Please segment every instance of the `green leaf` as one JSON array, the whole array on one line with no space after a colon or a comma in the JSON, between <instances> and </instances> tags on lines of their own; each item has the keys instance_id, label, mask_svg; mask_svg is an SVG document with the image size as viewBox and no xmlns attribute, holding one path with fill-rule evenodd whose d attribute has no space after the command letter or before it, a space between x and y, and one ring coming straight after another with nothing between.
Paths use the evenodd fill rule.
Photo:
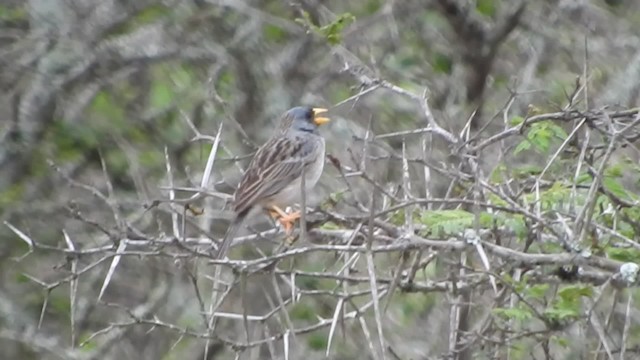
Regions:
<instances>
[{"instance_id":1,"label":"green leaf","mask_svg":"<svg viewBox=\"0 0 640 360\"><path fill-rule=\"evenodd\" d=\"M316 319L316 313L314 307L309 304L301 302L297 302L291 309L289 312L292 319L301 320L311 321Z\"/></svg>"},{"instance_id":2,"label":"green leaf","mask_svg":"<svg viewBox=\"0 0 640 360\"><path fill-rule=\"evenodd\" d=\"M113 150L107 152L104 157L105 157L105 162L110 172L114 174L120 175L125 174L129 167L129 163L126 156L122 151L117 150Z\"/></svg>"},{"instance_id":3,"label":"green leaf","mask_svg":"<svg viewBox=\"0 0 640 360\"><path fill-rule=\"evenodd\" d=\"M498 184L505 180L507 177L506 172L507 174L507 169L505 165L503 164L498 164L494 169L490 175L490 180L492 184Z\"/></svg>"},{"instance_id":4,"label":"green leaf","mask_svg":"<svg viewBox=\"0 0 640 360\"><path fill-rule=\"evenodd\" d=\"M587 183L590 183L592 180L593 179L591 175L587 173L583 173L579 175L578 176L576 179L576 184L579 185Z\"/></svg>"},{"instance_id":5,"label":"green leaf","mask_svg":"<svg viewBox=\"0 0 640 360\"><path fill-rule=\"evenodd\" d=\"M4 209L20 201L24 195L25 187L24 183L15 183L8 186L4 189L0 191L0 213Z\"/></svg>"},{"instance_id":6,"label":"green leaf","mask_svg":"<svg viewBox=\"0 0 640 360\"><path fill-rule=\"evenodd\" d=\"M525 164L525 165L518 167L513 170L513 175L521 179L527 178L532 175L538 175L542 172L543 168L537 165L529 164Z\"/></svg>"},{"instance_id":7,"label":"green leaf","mask_svg":"<svg viewBox=\"0 0 640 360\"><path fill-rule=\"evenodd\" d=\"M28 276L27 276L23 273L18 273L16 274L15 275L15 279L16 283L20 284L23 283L28 283L31 281Z\"/></svg>"},{"instance_id":8,"label":"green leaf","mask_svg":"<svg viewBox=\"0 0 640 360\"><path fill-rule=\"evenodd\" d=\"M549 288L549 284L537 284L527 289L527 294L531 297L535 299L540 299L544 298L544 297L547 292Z\"/></svg>"},{"instance_id":9,"label":"green leaf","mask_svg":"<svg viewBox=\"0 0 640 360\"><path fill-rule=\"evenodd\" d=\"M382 4L382 2L378 0L368 0L365 7L363 10L366 15L371 15L375 13L381 8Z\"/></svg>"},{"instance_id":10,"label":"green leaf","mask_svg":"<svg viewBox=\"0 0 640 360\"><path fill-rule=\"evenodd\" d=\"M269 24L265 24L263 31L266 40L277 43L286 40L287 36L287 32L280 27L275 25Z\"/></svg>"},{"instance_id":11,"label":"green leaf","mask_svg":"<svg viewBox=\"0 0 640 360\"><path fill-rule=\"evenodd\" d=\"M632 199L630 195L624 187L619 181L612 177L604 176L602 180L602 184L606 190L610 192L614 196L621 199L627 200Z\"/></svg>"},{"instance_id":12,"label":"green leaf","mask_svg":"<svg viewBox=\"0 0 640 360\"><path fill-rule=\"evenodd\" d=\"M633 238L637 235L635 229L635 225L630 224L625 221L619 221L617 224L617 231L624 236L628 237L629 238Z\"/></svg>"},{"instance_id":13,"label":"green leaf","mask_svg":"<svg viewBox=\"0 0 640 360\"><path fill-rule=\"evenodd\" d=\"M433 234L440 237L459 233L465 229L472 226L474 219L474 214L463 210L438 210L434 211L424 211L421 217L421 222L429 228L428 230Z\"/></svg>"},{"instance_id":14,"label":"green leaf","mask_svg":"<svg viewBox=\"0 0 640 360\"><path fill-rule=\"evenodd\" d=\"M116 121L121 122L124 118L124 110L118 102L114 100L112 95L108 92L103 90L98 93L94 98L91 105L91 109L100 115L107 118L111 121Z\"/></svg>"},{"instance_id":15,"label":"green leaf","mask_svg":"<svg viewBox=\"0 0 640 360\"><path fill-rule=\"evenodd\" d=\"M562 288L558 291L558 296L564 300L569 301L577 301L580 297L584 296L585 297L589 297L593 296L593 290L592 286L582 285L569 285Z\"/></svg>"},{"instance_id":16,"label":"green leaf","mask_svg":"<svg viewBox=\"0 0 640 360\"><path fill-rule=\"evenodd\" d=\"M170 67L170 84L175 85L171 87L172 93L176 93L179 91L192 90L194 86L200 82L194 74L190 67L186 65L179 66L174 66ZM177 87L177 91L173 90L173 87Z\"/></svg>"},{"instance_id":17,"label":"green leaf","mask_svg":"<svg viewBox=\"0 0 640 360\"><path fill-rule=\"evenodd\" d=\"M527 235L529 230L524 219L523 215L517 215L513 216L505 217L504 223L506 227L514 232L519 239L524 239Z\"/></svg>"},{"instance_id":18,"label":"green leaf","mask_svg":"<svg viewBox=\"0 0 640 360\"><path fill-rule=\"evenodd\" d=\"M518 144L514 151L514 155L516 155L523 151L528 150L531 148L531 144L528 139L527 141L526 139L524 140Z\"/></svg>"},{"instance_id":19,"label":"green leaf","mask_svg":"<svg viewBox=\"0 0 640 360\"><path fill-rule=\"evenodd\" d=\"M545 153L549 150L550 142L549 138L551 138L546 134L543 136L538 136L534 138L532 144L538 149Z\"/></svg>"},{"instance_id":20,"label":"green leaf","mask_svg":"<svg viewBox=\"0 0 640 360\"><path fill-rule=\"evenodd\" d=\"M28 16L27 8L23 6L12 6L0 5L0 21L5 22L17 21L26 20Z\"/></svg>"},{"instance_id":21,"label":"green leaf","mask_svg":"<svg viewBox=\"0 0 640 360\"><path fill-rule=\"evenodd\" d=\"M309 290L316 290L320 288L320 280L321 279L312 277L303 276L301 277L296 277L296 282L300 289Z\"/></svg>"},{"instance_id":22,"label":"green leaf","mask_svg":"<svg viewBox=\"0 0 640 360\"><path fill-rule=\"evenodd\" d=\"M568 135L564 129L558 125L552 122L549 122L548 125L549 128L555 137L559 138L559 139L564 141L568 136Z\"/></svg>"},{"instance_id":23,"label":"green leaf","mask_svg":"<svg viewBox=\"0 0 640 360\"><path fill-rule=\"evenodd\" d=\"M636 249L632 248L619 248L615 247L606 249L606 254L612 259L617 260L623 262L629 262L640 263L640 251Z\"/></svg>"},{"instance_id":24,"label":"green leaf","mask_svg":"<svg viewBox=\"0 0 640 360\"><path fill-rule=\"evenodd\" d=\"M318 332L319 333L313 333L308 335L307 339L307 343L309 347L313 350L322 351L322 350L326 350L328 340L327 336L322 334Z\"/></svg>"},{"instance_id":25,"label":"green leaf","mask_svg":"<svg viewBox=\"0 0 640 360\"><path fill-rule=\"evenodd\" d=\"M71 306L70 300L68 296L60 295L52 295L56 293L54 292L49 297L48 303L51 309L60 314L68 314L70 310L70 304Z\"/></svg>"},{"instance_id":26,"label":"green leaf","mask_svg":"<svg viewBox=\"0 0 640 360\"><path fill-rule=\"evenodd\" d=\"M172 13L172 9L163 5L151 5L144 8L126 21L122 23L120 23L109 31L109 36L118 36L133 31L143 25L152 23L161 20Z\"/></svg>"},{"instance_id":27,"label":"green leaf","mask_svg":"<svg viewBox=\"0 0 640 360\"><path fill-rule=\"evenodd\" d=\"M399 210L394 212L393 212L389 220L393 225L400 226L404 224L405 222L405 214L404 210Z\"/></svg>"},{"instance_id":28,"label":"green leaf","mask_svg":"<svg viewBox=\"0 0 640 360\"><path fill-rule=\"evenodd\" d=\"M546 242L540 245L542 252L550 254L561 253L565 252L563 246L558 243L550 242Z\"/></svg>"},{"instance_id":29,"label":"green leaf","mask_svg":"<svg viewBox=\"0 0 640 360\"><path fill-rule=\"evenodd\" d=\"M324 26L319 29L319 32L325 36L327 40L331 45L335 45L341 43L341 33L344 27L349 23L355 21L355 16L349 13L343 13L336 18L333 22Z\"/></svg>"},{"instance_id":30,"label":"green leaf","mask_svg":"<svg viewBox=\"0 0 640 360\"><path fill-rule=\"evenodd\" d=\"M436 52L433 57L433 67L436 73L447 74L451 74L453 65L451 58L447 55L439 52Z\"/></svg>"},{"instance_id":31,"label":"green leaf","mask_svg":"<svg viewBox=\"0 0 640 360\"><path fill-rule=\"evenodd\" d=\"M494 0L477 0L476 5L476 10L481 14L487 17L492 17L495 15L496 11L496 5Z\"/></svg>"},{"instance_id":32,"label":"green leaf","mask_svg":"<svg viewBox=\"0 0 640 360\"><path fill-rule=\"evenodd\" d=\"M161 155L157 150L153 149L154 150L146 150L140 151L138 158L140 162L140 164L148 168L152 168L160 165L165 161Z\"/></svg>"},{"instance_id":33,"label":"green leaf","mask_svg":"<svg viewBox=\"0 0 640 360\"><path fill-rule=\"evenodd\" d=\"M331 221L327 221L329 222L326 222L320 226L321 229L328 230L337 230L341 228L338 225Z\"/></svg>"},{"instance_id":34,"label":"green leaf","mask_svg":"<svg viewBox=\"0 0 640 360\"><path fill-rule=\"evenodd\" d=\"M399 305L402 316L403 325L409 325L415 323L417 317L426 313L436 302L436 298L430 294L402 293L398 293L400 294L394 295L395 301Z\"/></svg>"},{"instance_id":35,"label":"green leaf","mask_svg":"<svg viewBox=\"0 0 640 360\"><path fill-rule=\"evenodd\" d=\"M391 215L390 222L395 225L400 226L405 224L405 217L406 213L404 209L401 209L396 211ZM421 216L420 217L420 212L417 208L411 213L412 221L415 222L420 222Z\"/></svg>"},{"instance_id":36,"label":"green leaf","mask_svg":"<svg viewBox=\"0 0 640 360\"><path fill-rule=\"evenodd\" d=\"M550 308L545 309L544 313L547 318L553 321L572 320L577 319L581 314L581 297L593 297L593 287L590 285L584 285L578 284L576 285L570 285L562 287L557 294L558 296L551 306Z\"/></svg>"},{"instance_id":37,"label":"green leaf","mask_svg":"<svg viewBox=\"0 0 640 360\"><path fill-rule=\"evenodd\" d=\"M163 5L152 5L147 7L132 18L132 23L135 23L136 26L152 23L163 18L164 17L171 14L171 9Z\"/></svg>"},{"instance_id":38,"label":"green leaf","mask_svg":"<svg viewBox=\"0 0 640 360\"><path fill-rule=\"evenodd\" d=\"M234 73L225 68L225 69L220 72L216 86L221 97L223 98L230 97L234 95L236 90L235 85L236 78Z\"/></svg>"},{"instance_id":39,"label":"green leaf","mask_svg":"<svg viewBox=\"0 0 640 360\"><path fill-rule=\"evenodd\" d=\"M495 205L498 206L508 207L510 205L506 201L497 195L490 193L489 192L488 197L490 203Z\"/></svg>"},{"instance_id":40,"label":"green leaf","mask_svg":"<svg viewBox=\"0 0 640 360\"><path fill-rule=\"evenodd\" d=\"M329 24L319 27L314 25L308 12L302 10L302 18L297 18L295 21L307 27L311 30L323 36L329 44L334 45L338 44L342 41L341 34L342 30L350 23L355 21L356 18L349 12L338 15L336 19Z\"/></svg>"},{"instance_id":41,"label":"green leaf","mask_svg":"<svg viewBox=\"0 0 640 360\"><path fill-rule=\"evenodd\" d=\"M531 143L524 146L524 142L518 145L514 153L516 154L524 150L528 150L532 145L537 150L541 152L546 153L549 149L553 140L557 140L558 139L563 140L567 138L567 135L564 129L550 121L541 121L543 122L536 123L532 125L526 135L526 139Z\"/></svg>"},{"instance_id":42,"label":"green leaf","mask_svg":"<svg viewBox=\"0 0 640 360\"><path fill-rule=\"evenodd\" d=\"M420 63L421 59L418 58L412 54L408 53L400 53L395 57L397 61L398 62L394 65L390 65L395 69L400 71L406 69L413 67Z\"/></svg>"},{"instance_id":43,"label":"green leaf","mask_svg":"<svg viewBox=\"0 0 640 360\"><path fill-rule=\"evenodd\" d=\"M579 309L576 307L571 307L566 304L562 304L555 307L546 309L543 314L549 319L555 321L566 320L570 320L575 319L579 317Z\"/></svg>"},{"instance_id":44,"label":"green leaf","mask_svg":"<svg viewBox=\"0 0 640 360\"><path fill-rule=\"evenodd\" d=\"M568 349L571 343L567 338L554 335L551 336L551 341L566 349L567 347Z\"/></svg>"},{"instance_id":45,"label":"green leaf","mask_svg":"<svg viewBox=\"0 0 640 360\"><path fill-rule=\"evenodd\" d=\"M524 118L520 116L514 116L509 120L509 124L513 126L515 126L519 125L524 122Z\"/></svg>"},{"instance_id":46,"label":"green leaf","mask_svg":"<svg viewBox=\"0 0 640 360\"><path fill-rule=\"evenodd\" d=\"M497 308L493 309L493 313L498 316L499 316L508 320L515 320L523 322L524 321L530 320L533 316L529 308L523 307L516 307L512 308Z\"/></svg>"},{"instance_id":47,"label":"green leaf","mask_svg":"<svg viewBox=\"0 0 640 360\"><path fill-rule=\"evenodd\" d=\"M551 138L553 134L548 127L546 127L544 123L535 124L529 132L527 136L532 145L543 152L547 151L549 147Z\"/></svg>"},{"instance_id":48,"label":"green leaf","mask_svg":"<svg viewBox=\"0 0 640 360\"><path fill-rule=\"evenodd\" d=\"M96 339L88 340L92 334L90 331L89 333L85 334L83 334L80 338L80 339L79 343L84 345L79 349L83 352L87 352L87 353L91 352L95 350L98 344L95 340Z\"/></svg>"},{"instance_id":49,"label":"green leaf","mask_svg":"<svg viewBox=\"0 0 640 360\"><path fill-rule=\"evenodd\" d=\"M624 167L622 164L618 163L619 164L612 165L607 167L604 172L605 176L609 177L618 178L623 176L624 174Z\"/></svg>"},{"instance_id":50,"label":"green leaf","mask_svg":"<svg viewBox=\"0 0 640 360\"><path fill-rule=\"evenodd\" d=\"M540 191L540 197L541 207L543 211L552 210L560 208L570 199L571 195L571 187L567 185L560 181L556 181L551 187L544 191ZM531 193L524 195L526 202L533 203L537 201L537 197L535 193Z\"/></svg>"},{"instance_id":51,"label":"green leaf","mask_svg":"<svg viewBox=\"0 0 640 360\"><path fill-rule=\"evenodd\" d=\"M159 109L163 109L169 106L172 102L174 95L173 90L164 81L158 80L154 82L151 88L150 97L150 104L151 108L155 110Z\"/></svg>"}]
</instances>

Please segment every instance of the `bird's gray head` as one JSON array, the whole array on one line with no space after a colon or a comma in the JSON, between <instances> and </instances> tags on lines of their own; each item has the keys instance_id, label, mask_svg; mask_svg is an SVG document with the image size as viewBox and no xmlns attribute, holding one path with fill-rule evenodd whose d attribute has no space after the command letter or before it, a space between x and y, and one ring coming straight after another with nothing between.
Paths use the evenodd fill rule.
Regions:
<instances>
[{"instance_id":1,"label":"bird's gray head","mask_svg":"<svg viewBox=\"0 0 640 360\"><path fill-rule=\"evenodd\" d=\"M328 110L322 108L302 107L294 107L285 112L282 116L279 127L280 131L285 131L291 129L312 133L315 133L318 127L330 121L330 118L318 116Z\"/></svg>"}]
</instances>

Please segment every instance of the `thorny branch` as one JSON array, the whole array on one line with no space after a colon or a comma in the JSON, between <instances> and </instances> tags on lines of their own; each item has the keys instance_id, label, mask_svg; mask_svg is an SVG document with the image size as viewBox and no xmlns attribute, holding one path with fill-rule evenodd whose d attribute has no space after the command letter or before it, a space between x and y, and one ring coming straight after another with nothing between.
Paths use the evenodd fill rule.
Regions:
<instances>
[{"instance_id":1,"label":"thorny branch","mask_svg":"<svg viewBox=\"0 0 640 360\"><path fill-rule=\"evenodd\" d=\"M54 282L46 282L34 279L50 291L66 283L71 284L103 264L118 258L165 258L177 261L191 261L195 259L203 264L217 265L236 273L249 274L243 281L248 281L268 270L264 266L315 254L323 256L335 253L349 257L370 254L384 255L420 253L474 253L475 245L463 236L435 237L423 226L413 223L410 233L404 225L395 223L393 217L407 208L435 205L453 207L475 205L481 211L515 214L525 217L531 228L540 227L546 230L541 241L552 243L558 241L552 214L537 215L529 210L527 205L506 196L492 185L481 180L481 187L506 203L487 199L481 202L466 198L418 198L414 196L388 204L383 208L369 206L371 214L344 214L319 206L306 215L308 243L255 259L237 259L213 260L211 251L205 249L217 247L217 241L209 236L164 236L137 229L138 238L118 237L98 246L78 248L69 243L62 247L39 243L11 224L6 224L35 251L59 252L72 260L74 265L72 273ZM584 270L575 274L571 280L597 285L609 283L620 288L631 285L623 270L625 263L604 257L577 252L544 253L524 251L505 244L506 239L515 237L514 231L503 225L496 228L480 230L477 241L491 259L491 276L483 270L470 268L455 279L418 279L418 275L431 261L417 263L411 271L403 270L395 286L403 293L460 292L489 287L490 279L495 278L502 290L514 291L512 286L504 280L504 276L515 271L523 271L530 284L560 283L566 280L555 273L542 270L546 267L578 266ZM333 270L311 272L277 267L274 274L283 279L295 279L289 283L295 298L314 297L334 297L350 304L351 299L372 296L384 296L395 281L378 270L375 279L376 289L363 290L358 284L365 285L371 283L371 277L342 274ZM542 120L565 121L586 116L593 129L605 135L611 134L612 128L628 129L637 123L637 110L613 112L599 111L587 115L575 112L544 114L525 119L524 123L490 137L479 145L464 144L453 135L441 128L433 117L428 119L429 129L460 146L459 153L476 151L500 140L520 133L524 124L530 126ZM289 334L303 334L327 327L334 327L336 319L321 319L314 325L298 328L290 328L285 332L250 341L223 337L207 330L189 329L165 322L150 314L146 317L135 317L128 321L114 323L92 335L87 341L92 341L119 329L144 325L166 328L180 335L218 341L240 351L281 339ZM316 278L352 284L348 287L332 290L307 290L297 287L296 282L305 278ZM233 313L216 310L215 317L227 321L263 322L279 314L276 309L264 315ZM237 237L232 247L258 243L280 234L280 230L268 230L263 232ZM428 117L431 112L425 99L388 83L382 87L418 102L417 107ZM70 184L90 193L104 201L105 206L114 209L114 203L95 187L64 177ZM368 305L343 313L339 321L358 318L377 302L372 300ZM158 211L169 211L176 222L188 214L158 204ZM459 351L474 341L487 341L480 338L473 339L463 336L458 338L466 346L453 347L454 351ZM614 230L608 229L611 235L637 246L635 242ZM605 128L600 127L604 117L615 120ZM291 306L291 299L285 299L278 308ZM325 228L328 223L336 224L339 228ZM466 174L463 178L472 179L478 175ZM233 280L229 287L234 287L238 280ZM460 178L459 171L450 174ZM406 133L401 136L412 136L416 133ZM230 294L227 290L220 301ZM406 153L399 156L406 161ZM184 231L176 228L178 235ZM472 157L459 156L464 160ZM621 137L630 135L617 133ZM88 263L84 260L97 259Z\"/></svg>"},{"instance_id":2,"label":"thorny branch","mask_svg":"<svg viewBox=\"0 0 640 360\"><path fill-rule=\"evenodd\" d=\"M205 356L219 344L239 353L266 347L273 353L277 343L287 355L299 335L328 330L327 355L338 333L360 332L373 358L397 358L393 337L383 327L393 297L416 294L428 299L436 293L452 304L449 350L432 358L462 358L471 347L509 343L525 336L547 343L554 331L567 325L547 313L556 294L532 300L530 292L548 285L552 293L562 286L587 284L621 290L637 284L638 264L610 256L603 248L618 250L639 249L640 245L619 223L640 230L640 226L625 209L636 207L638 201L604 185L604 175L613 155L622 148L637 150L634 143L640 138L640 109L581 109L573 102L582 92L577 88L568 105L558 112L527 114L518 124L509 124L511 106L518 96L515 92L503 110L504 128L484 127L473 135L468 125L459 135L448 129L440 114L430 107L429 89L413 91L377 75L342 44L332 48L344 72L352 76L360 86L356 94L336 103L335 107L381 92L410 101L422 123L414 129L375 134L371 117L364 137L353 136L361 157L350 162L331 157L337 183L344 187L304 214L298 242L278 252L269 251L281 240L281 231L271 228L235 238L232 248L252 250L229 259L214 260L218 237L211 229L212 218L198 223L194 218L202 215L190 204L206 197L227 200L230 196L214 188L221 184L214 169L223 161L237 163L247 155L216 158L219 147L228 152L222 134L231 127L219 125L215 135L202 134L187 113L179 111L186 129L195 135L192 140L212 144L197 186L179 185L176 165L165 150L167 186L157 186L164 196L145 206L126 206L114 190L107 166L103 166L106 191L77 179L52 161L50 165L69 187L93 196L115 224L88 216L72 203L67 208L71 217L93 230L89 240L66 228L57 244L42 242L16 224L4 223L29 249L17 261L46 252L64 260L56 277L41 279L26 273L26 277L46 292L40 320L45 323L49 298L55 289L68 287L71 338L69 345L40 336L33 327L25 327L21 333L0 330L0 337L20 340L64 358L99 358L107 347L139 328L146 332L166 330L176 336L178 343L186 338L203 340ZM153 61L173 57L219 60L211 77L218 76L221 65L239 57L214 44L179 51L178 36L156 26L145 26L136 33L101 42L84 60L53 76L60 85L71 83L93 68L105 52L116 57L124 68L137 61ZM171 290L164 282L135 306L112 304L105 299L119 276L128 277L126 262L145 264L164 274L167 267L188 274L199 313L197 322L174 323L159 313L162 296ZM460 39L472 39L464 59L467 66L476 68L467 90L471 100L481 98L497 49L518 24L524 10L524 1L492 30L461 10L456 1L437 1ZM497 149L505 157L541 123L572 129L542 172L518 177L485 171L483 155ZM113 313L110 323L97 330L86 331L80 294L90 294ZM549 167L580 152L578 164L592 180L580 183L543 176ZM49 117L49 104L35 104L39 91L45 91L44 100L51 101L51 90L31 87L19 102L23 123L34 117ZM453 231L441 231L430 224L427 217L440 210L458 210L473 217ZM372 174L377 160L402 164L402 186L390 186ZM280 26L295 34L302 31L293 23L233 2L215 2ZM490 310L518 311L524 307L538 329L503 321ZM304 301L315 301L329 311L315 313L301 324L288 313ZM569 204L559 200L543 209L541 192L570 187L577 194ZM621 349L617 351L602 334L601 343L609 355L634 351L625 346L631 324L628 298ZM210 96L224 114L225 124L235 123L233 111L212 85ZM251 284L261 286L260 302L270 304L267 312L250 311ZM448 144L448 161L442 161L428 151L434 137ZM451 183L445 194L435 195L429 185L434 173ZM249 99L236 111L252 119L262 101ZM478 309L480 321L472 322L467 312L475 303L491 306ZM402 152L383 146L388 139L402 139ZM405 150L411 141L420 144L421 153L411 155ZM613 326L589 320L599 335ZM309 269L303 265L312 256L323 268ZM22 161L0 152L0 163ZM255 83L251 73L244 71L245 88ZM31 129L27 141L36 141L41 129ZM246 64L237 58L234 65L243 70ZM499 217L519 221L518 228ZM581 137L583 123L591 135ZM382 13L385 17L394 16L391 8ZM578 315L565 322L583 321ZM362 194L371 195L371 201L363 201ZM90 277L92 286L82 285ZM204 217L213 211L205 207ZM492 223L482 222L489 215ZM242 306L235 306L240 295ZM178 193L191 194L180 199Z\"/></svg>"}]
</instances>

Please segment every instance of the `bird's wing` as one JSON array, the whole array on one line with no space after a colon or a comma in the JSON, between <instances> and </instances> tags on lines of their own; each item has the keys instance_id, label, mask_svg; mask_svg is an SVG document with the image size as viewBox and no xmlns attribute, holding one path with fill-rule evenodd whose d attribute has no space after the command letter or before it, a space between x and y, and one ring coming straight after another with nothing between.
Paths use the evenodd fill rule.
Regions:
<instances>
[{"instance_id":1,"label":"bird's wing","mask_svg":"<svg viewBox=\"0 0 640 360\"><path fill-rule=\"evenodd\" d=\"M314 162L314 153L317 147L316 142L309 141L303 136L282 136L270 140L261 147L253 158L236 191L233 206L236 213L241 214L247 211L261 200L265 199L278 193L293 181L301 176L304 168Z\"/></svg>"}]
</instances>

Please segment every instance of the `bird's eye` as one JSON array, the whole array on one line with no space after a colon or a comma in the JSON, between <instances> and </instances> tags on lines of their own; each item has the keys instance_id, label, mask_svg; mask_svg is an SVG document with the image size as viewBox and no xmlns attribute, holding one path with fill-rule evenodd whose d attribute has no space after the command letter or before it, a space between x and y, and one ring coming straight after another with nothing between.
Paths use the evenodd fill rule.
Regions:
<instances>
[{"instance_id":1,"label":"bird's eye","mask_svg":"<svg viewBox=\"0 0 640 360\"><path fill-rule=\"evenodd\" d=\"M311 108L307 110L306 118L310 120L312 120L315 116L315 112L314 114L313 108L312 110Z\"/></svg>"}]
</instances>

